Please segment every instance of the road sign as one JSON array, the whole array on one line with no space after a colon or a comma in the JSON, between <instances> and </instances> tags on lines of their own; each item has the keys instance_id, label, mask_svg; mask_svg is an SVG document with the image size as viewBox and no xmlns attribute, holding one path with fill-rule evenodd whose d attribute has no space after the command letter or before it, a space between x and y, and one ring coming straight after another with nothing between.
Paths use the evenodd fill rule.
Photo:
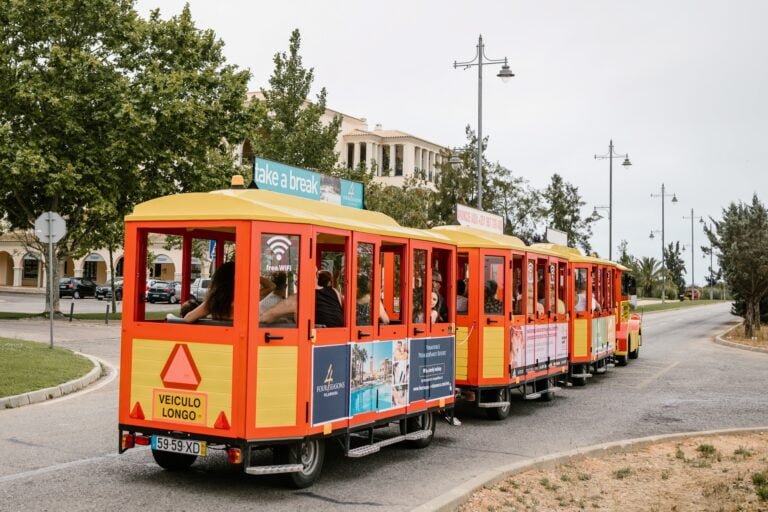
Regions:
<instances>
[{"instance_id":1,"label":"road sign","mask_svg":"<svg viewBox=\"0 0 768 512\"><path fill-rule=\"evenodd\" d=\"M61 240L67 233L65 220L60 215L54 212L44 212L35 220L35 233L38 239L44 242L49 243L47 242L55 243Z\"/></svg>"}]
</instances>

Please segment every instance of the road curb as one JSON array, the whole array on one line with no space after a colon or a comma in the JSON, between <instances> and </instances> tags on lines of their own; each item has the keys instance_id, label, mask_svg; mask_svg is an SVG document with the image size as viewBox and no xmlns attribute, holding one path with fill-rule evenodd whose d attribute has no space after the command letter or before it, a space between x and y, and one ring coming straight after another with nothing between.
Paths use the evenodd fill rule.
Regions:
<instances>
[{"instance_id":1,"label":"road curb","mask_svg":"<svg viewBox=\"0 0 768 512\"><path fill-rule=\"evenodd\" d=\"M576 458L593 457L604 457L613 454L636 450L645 446L678 439L682 440L688 438L768 431L768 426L679 433L661 435L610 442L547 455L510 464L486 471L443 494L415 508L410 512L445 512L455 510L467 500L472 493L482 488L491 486L512 475L533 469L548 469L562 464Z\"/></svg>"},{"instance_id":2,"label":"road curb","mask_svg":"<svg viewBox=\"0 0 768 512\"><path fill-rule=\"evenodd\" d=\"M102 366L99 360L90 355L78 352L73 353L85 357L91 361L94 366L88 373L83 376L58 385L17 395L0 398L0 413L4 410L37 403L56 398L69 394L84 388L96 381L100 378L102 371Z\"/></svg>"},{"instance_id":3,"label":"road curb","mask_svg":"<svg viewBox=\"0 0 768 512\"><path fill-rule=\"evenodd\" d=\"M768 353L768 349L766 348L752 346L740 343L726 340L722 337L726 335L734 329L742 325L741 322L733 327L730 328L726 331L720 335L715 336L714 342L721 345L733 348L755 352Z\"/></svg>"}]
</instances>

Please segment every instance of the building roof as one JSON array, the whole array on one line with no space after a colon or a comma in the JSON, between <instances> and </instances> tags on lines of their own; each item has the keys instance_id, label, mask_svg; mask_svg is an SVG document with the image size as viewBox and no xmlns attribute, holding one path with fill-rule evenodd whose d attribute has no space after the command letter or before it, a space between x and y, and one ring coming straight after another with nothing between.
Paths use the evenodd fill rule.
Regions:
<instances>
[{"instance_id":1,"label":"building roof","mask_svg":"<svg viewBox=\"0 0 768 512\"><path fill-rule=\"evenodd\" d=\"M341 135L345 137L350 136L374 136L383 139L406 138L414 139L439 148L447 150L447 147L441 145L399 130L373 130L373 131L356 128L345 132Z\"/></svg>"}]
</instances>

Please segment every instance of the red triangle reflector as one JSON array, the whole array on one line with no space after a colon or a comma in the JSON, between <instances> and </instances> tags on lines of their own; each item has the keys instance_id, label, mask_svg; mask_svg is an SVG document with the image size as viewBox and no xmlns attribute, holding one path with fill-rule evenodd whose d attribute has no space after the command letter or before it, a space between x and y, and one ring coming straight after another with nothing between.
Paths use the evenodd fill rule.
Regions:
<instances>
[{"instance_id":1,"label":"red triangle reflector","mask_svg":"<svg viewBox=\"0 0 768 512\"><path fill-rule=\"evenodd\" d=\"M165 387L183 389L196 390L200 383L201 379L200 375L187 345L183 344L176 344L172 350L166 363L160 375Z\"/></svg>"},{"instance_id":2,"label":"red triangle reflector","mask_svg":"<svg viewBox=\"0 0 768 512\"><path fill-rule=\"evenodd\" d=\"M230 425L228 421L227 417L224 411L221 411L216 420L214 424L214 429L230 430Z\"/></svg>"},{"instance_id":3,"label":"red triangle reflector","mask_svg":"<svg viewBox=\"0 0 768 512\"><path fill-rule=\"evenodd\" d=\"M141 419L141 420L145 419L145 417L141 406L139 402L137 401L134 406L129 416L132 418L137 419Z\"/></svg>"}]
</instances>

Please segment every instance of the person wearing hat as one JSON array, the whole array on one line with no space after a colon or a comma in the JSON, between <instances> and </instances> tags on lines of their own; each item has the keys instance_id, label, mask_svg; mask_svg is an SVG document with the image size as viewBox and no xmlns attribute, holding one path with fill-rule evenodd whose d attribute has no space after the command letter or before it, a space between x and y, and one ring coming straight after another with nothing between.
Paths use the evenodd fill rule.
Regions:
<instances>
[{"instance_id":1,"label":"person wearing hat","mask_svg":"<svg viewBox=\"0 0 768 512\"><path fill-rule=\"evenodd\" d=\"M446 302L440 292L441 284L442 286L442 277L440 273L437 269L433 269L432 276L432 290L437 296L437 305L433 308L437 313L437 318L434 323L446 322L448 319L448 311Z\"/></svg>"}]
</instances>

